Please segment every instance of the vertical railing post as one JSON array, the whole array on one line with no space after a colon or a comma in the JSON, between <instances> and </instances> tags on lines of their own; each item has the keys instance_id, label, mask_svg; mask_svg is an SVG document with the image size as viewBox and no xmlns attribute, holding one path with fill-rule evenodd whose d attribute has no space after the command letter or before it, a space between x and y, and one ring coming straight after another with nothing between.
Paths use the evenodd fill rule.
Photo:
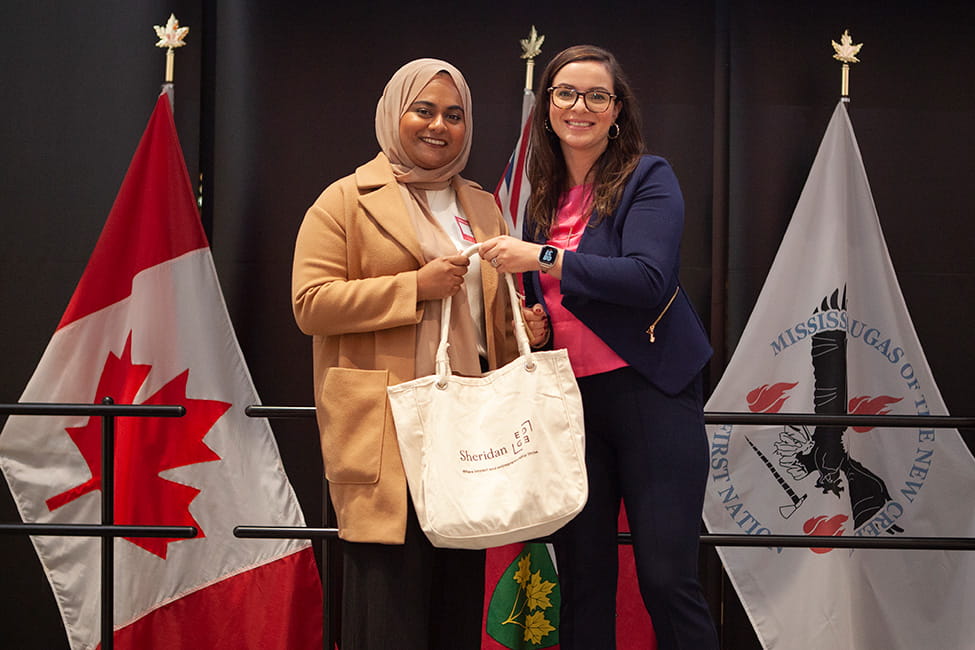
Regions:
<instances>
[{"instance_id":1,"label":"vertical railing post","mask_svg":"<svg viewBox=\"0 0 975 650\"><path fill-rule=\"evenodd\" d=\"M114 609L114 550L115 536L107 535L101 538L101 650L113 650ZM115 445L115 417L109 413L102 417L102 458L101 463L102 525L114 525L114 467ZM112 397L103 397L102 404L114 404Z\"/></svg>"},{"instance_id":2,"label":"vertical railing post","mask_svg":"<svg viewBox=\"0 0 975 650\"><path fill-rule=\"evenodd\" d=\"M323 540L321 546L320 578L322 583L322 591L323 599L322 603L323 623L323 650L332 650L336 645L336 641L333 637L332 612L331 594L329 592L330 561L331 555L328 540ZM324 525L328 525L329 498L328 484L323 475L323 497L321 519Z\"/></svg>"}]
</instances>

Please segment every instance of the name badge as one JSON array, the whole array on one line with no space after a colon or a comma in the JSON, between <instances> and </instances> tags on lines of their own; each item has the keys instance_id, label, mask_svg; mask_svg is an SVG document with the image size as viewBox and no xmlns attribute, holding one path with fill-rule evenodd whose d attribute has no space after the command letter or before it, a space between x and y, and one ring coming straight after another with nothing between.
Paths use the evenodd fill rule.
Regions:
<instances>
[{"instance_id":1,"label":"name badge","mask_svg":"<svg viewBox=\"0 0 975 650\"><path fill-rule=\"evenodd\" d=\"M455 216L455 219L460 231L462 238L466 241L472 243L477 243L469 221L459 216Z\"/></svg>"}]
</instances>

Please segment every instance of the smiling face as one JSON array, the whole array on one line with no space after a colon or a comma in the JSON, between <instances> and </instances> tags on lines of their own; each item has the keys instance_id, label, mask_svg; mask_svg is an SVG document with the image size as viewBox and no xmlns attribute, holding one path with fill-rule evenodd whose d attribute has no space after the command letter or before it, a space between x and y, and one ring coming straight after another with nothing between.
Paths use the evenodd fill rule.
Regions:
<instances>
[{"instance_id":1,"label":"smiling face","mask_svg":"<svg viewBox=\"0 0 975 650\"><path fill-rule=\"evenodd\" d=\"M437 74L422 90L400 119L399 136L403 150L413 163L422 169L435 169L447 165L462 152L467 128L465 113L459 91L448 74Z\"/></svg>"},{"instance_id":2,"label":"smiling face","mask_svg":"<svg viewBox=\"0 0 975 650\"><path fill-rule=\"evenodd\" d=\"M583 153L596 157L604 151L608 144L608 130L615 121L620 111L620 104L615 100L606 112L594 113L588 109L581 96L571 108L563 109L556 107L550 97L549 106L549 119L552 129L559 139L563 151L567 158L573 155ZM584 93L593 90L602 90L611 94L615 92L612 75L609 69L604 63L597 61L574 61L563 66L555 75L551 86L571 88Z\"/></svg>"}]
</instances>

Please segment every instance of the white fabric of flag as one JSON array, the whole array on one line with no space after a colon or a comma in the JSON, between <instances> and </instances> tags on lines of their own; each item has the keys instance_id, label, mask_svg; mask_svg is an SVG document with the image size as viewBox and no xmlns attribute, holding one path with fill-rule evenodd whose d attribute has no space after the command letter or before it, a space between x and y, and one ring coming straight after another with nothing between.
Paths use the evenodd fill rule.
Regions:
<instances>
[{"instance_id":1,"label":"white fabric of flag","mask_svg":"<svg viewBox=\"0 0 975 650\"><path fill-rule=\"evenodd\" d=\"M948 414L919 343L894 272L845 103L839 102L833 114L789 226L734 355L706 407L708 412L940 415ZM975 537L975 511L969 502L975 491L975 461L956 430L927 428L883 428L827 426L748 426L709 425L711 467L704 516L711 533L838 535L872 537ZM961 551L719 547L718 552L765 649L944 650L975 647L975 553Z\"/></svg>"}]
</instances>

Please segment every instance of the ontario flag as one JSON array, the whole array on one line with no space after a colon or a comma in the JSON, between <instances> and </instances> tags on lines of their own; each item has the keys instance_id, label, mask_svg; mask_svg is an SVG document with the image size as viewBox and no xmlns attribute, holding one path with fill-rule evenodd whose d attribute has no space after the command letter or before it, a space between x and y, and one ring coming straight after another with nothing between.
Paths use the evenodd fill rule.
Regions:
<instances>
[{"instance_id":1,"label":"ontario flag","mask_svg":"<svg viewBox=\"0 0 975 650\"><path fill-rule=\"evenodd\" d=\"M559 621L561 600L554 553L550 544L526 543L488 549L486 554L484 620L481 650L534 650L559 648ZM657 646L651 622L642 601L636 577L632 546L620 545L619 550L619 575L617 597L617 646L629 650L655 650ZM520 136L495 192L495 198L513 236L521 235L530 186L527 176L527 163L534 94L527 88L524 92ZM619 531L630 532L624 511L621 507Z\"/></svg>"},{"instance_id":2,"label":"ontario flag","mask_svg":"<svg viewBox=\"0 0 975 650\"><path fill-rule=\"evenodd\" d=\"M854 132L843 101L834 111L778 253L730 363L706 407L708 411L839 414L944 415L946 410L914 329L891 263ZM713 426L709 426L711 471L704 512L708 529L715 533L882 537L975 537L975 512L970 503L975 490L975 462L957 431L922 427L910 429L831 426ZM913 650L972 647L975 636L975 555L963 552L806 548L718 548L719 554L764 648L779 650L822 648Z\"/></svg>"},{"instance_id":3,"label":"ontario flag","mask_svg":"<svg viewBox=\"0 0 975 650\"><path fill-rule=\"evenodd\" d=\"M237 524L305 525L299 505L284 470L272 432L264 420L245 417L244 407L258 400L223 301L206 236L202 228L166 94L158 100L101 235L78 286L20 401L27 402L99 403L107 395L117 403L185 405L184 418L120 418L116 420L115 524L190 525L200 531L195 539L116 539L114 647L144 650L185 648L264 649L322 648L322 593L312 549L308 541L235 539L233 529ZM100 420L94 417L10 417L0 436L0 464L24 522L34 523L99 523L101 490ZM73 650L99 646L100 541L94 538L32 537L55 597Z\"/></svg>"}]
</instances>

